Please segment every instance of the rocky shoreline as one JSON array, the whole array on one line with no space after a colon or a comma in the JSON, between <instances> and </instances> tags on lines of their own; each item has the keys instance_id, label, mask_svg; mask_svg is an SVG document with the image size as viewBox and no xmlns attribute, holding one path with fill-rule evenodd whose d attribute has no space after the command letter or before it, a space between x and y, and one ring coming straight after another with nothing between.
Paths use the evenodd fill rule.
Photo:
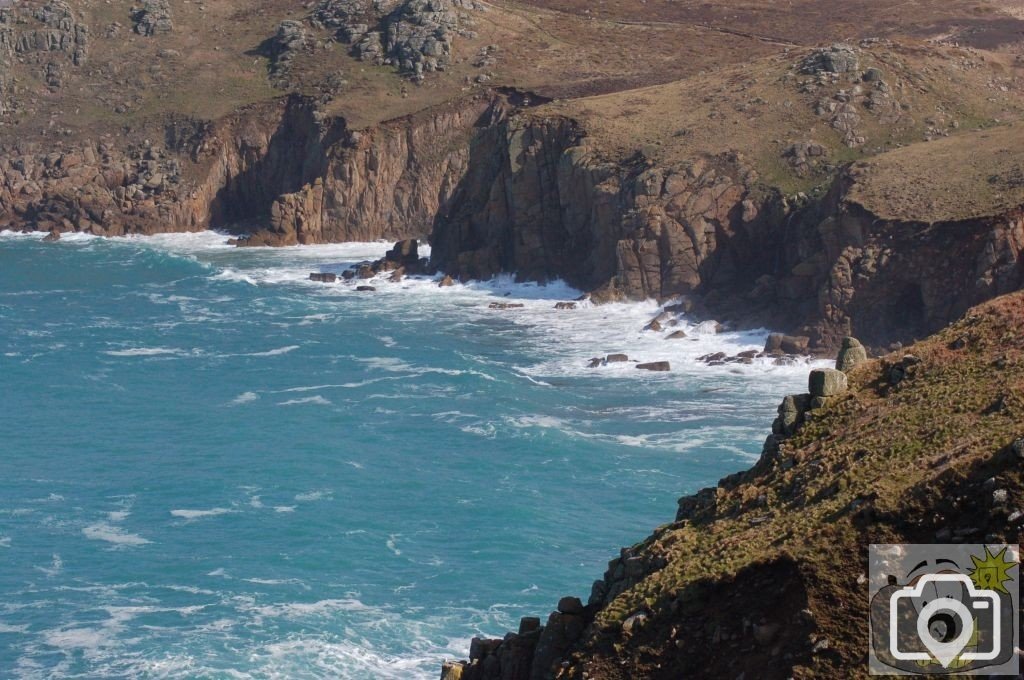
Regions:
<instances>
[{"instance_id":1,"label":"rocky shoreline","mask_svg":"<svg viewBox=\"0 0 1024 680\"><path fill-rule=\"evenodd\" d=\"M949 210L947 219L908 219L894 210L889 217L869 199L875 170L855 163L835 169L831 186L817 196L786 195L764 183L752 160L739 153L696 156L683 163L662 164L642 154L610 160L577 119L535 112L545 98L511 89L485 91L364 130L351 130L345 118L325 117L315 99L296 95L248 107L216 122L179 118L166 124L163 143L147 139L125 145L109 140L61 144L57 150L17 144L4 148L0 169L0 228L114 235L214 228L236 232L239 246L271 246L385 239L428 239L433 247L430 266L463 280L513 273L522 280L560 279L589 292L593 303L628 299L687 300L704 316L744 327L771 326L807 339L809 351L836 351L843 337L856 334L874 348L925 336L959 317L969 307L1024 285L1020 262L1024 239L1024 204L967 217ZM862 51L844 47L815 52L794 66L818 92L878 76L856 66ZM817 151L800 148L794 157L810 164Z\"/></svg>"},{"instance_id":2,"label":"rocky shoreline","mask_svg":"<svg viewBox=\"0 0 1024 680\"><path fill-rule=\"evenodd\" d=\"M545 680L559 676L565 656L585 634L593 634L591 628L598 612L606 608L620 595L654 573L666 567L668 558L641 547L621 548L619 556L611 560L602 577L594 582L586 605L578 597L568 596L562 598L543 626L539 617L523 617L517 632L510 632L502 638L473 638L468 660L444 662L440 680ZM850 388L846 374L869 360L866 350L856 338L846 337L836 361L836 368L817 368L809 372L807 393L785 397L778 408L778 415L765 442L760 460L752 468L721 480L719 487L702 489L693 495L679 498L675 523L687 522L714 509L720 487L735 487L745 480L781 463L780 455L785 443L826 408L837 403ZM640 631L654 613L646 607L630 613L621 623L621 631L628 636ZM775 633L770 628L754 629L755 638L771 638ZM776 334L768 339L768 348L780 346L784 338ZM913 366L919 360L909 355L900 362L899 366Z\"/></svg>"}]
</instances>

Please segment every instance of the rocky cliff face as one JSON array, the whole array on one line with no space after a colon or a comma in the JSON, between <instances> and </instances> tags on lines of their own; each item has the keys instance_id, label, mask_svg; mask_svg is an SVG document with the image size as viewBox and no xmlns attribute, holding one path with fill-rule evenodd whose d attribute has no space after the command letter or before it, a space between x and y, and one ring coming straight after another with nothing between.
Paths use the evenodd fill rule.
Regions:
<instances>
[{"instance_id":1,"label":"rocky cliff face","mask_svg":"<svg viewBox=\"0 0 1024 680\"><path fill-rule=\"evenodd\" d=\"M436 215L449 206L459 183L469 170L470 140L477 125L486 126L492 118L503 116L504 101L499 97L481 96L402 119L362 132L346 132L337 143L327 138L323 143L328 150L320 171L300 187L277 197L270 207L270 229L255 238L274 244L339 242L357 240L424 238L430 233Z\"/></svg>"},{"instance_id":2,"label":"rocky cliff face","mask_svg":"<svg viewBox=\"0 0 1024 680\"><path fill-rule=\"evenodd\" d=\"M562 279L591 293L594 301L686 297L721 320L793 330L810 338L812 348L834 348L843 336L854 334L874 346L921 337L944 326L972 305L1023 285L1024 206L1010 204L996 211L927 221L877 214L873 204L858 197L873 171L856 164L843 171L819 200L765 189L751 163L737 152L696 158L670 167L659 167L639 153L628 159L608 159L589 143L586 130L572 118L540 115L521 106L529 97L492 91L359 131L349 130L344 119L323 117L312 100L297 96L246 108L213 124L183 118L167 123L163 144L146 140L120 147L109 140L43 153L29 146L9 149L0 162L0 225L10 228L76 230L108 235L219 228L247 235L239 245L286 245L381 239L431 238L435 266L461 278L487 278L506 271L528 280Z\"/></svg>"},{"instance_id":3,"label":"rocky cliff face","mask_svg":"<svg viewBox=\"0 0 1024 680\"><path fill-rule=\"evenodd\" d=\"M448 203L468 167L469 140L476 125L503 114L504 99L499 96L478 96L360 132L350 131L343 119L323 119L310 99L294 96L270 104L249 107L214 123L183 119L168 122L164 140L119 145L107 139L44 153L32 144L6 149L0 164L0 227L86 232L111 235L220 228L253 235L240 243L277 245L423 237L429 234L435 215Z\"/></svg>"},{"instance_id":4,"label":"rocky cliff face","mask_svg":"<svg viewBox=\"0 0 1024 680\"><path fill-rule=\"evenodd\" d=\"M930 223L880 218L848 197L863 171L855 167L843 173L824 197L813 201L804 196L787 197L758 188L758 173L738 154L696 159L684 167L659 168L640 157L617 163L605 161L588 145L585 131L569 119L522 116L504 120L476 135L470 159L472 170L464 179L448 212L441 211L431 237L437 266L463 278L484 278L510 271L525 279L563 278L581 289L593 290L595 300L698 297L713 314L748 324L763 323L799 330L811 338L812 346L831 348L845 335L856 334L875 346L922 337L952 321L972 305L1024 285L1020 254L1024 239L1021 207L974 218Z\"/></svg>"}]
</instances>

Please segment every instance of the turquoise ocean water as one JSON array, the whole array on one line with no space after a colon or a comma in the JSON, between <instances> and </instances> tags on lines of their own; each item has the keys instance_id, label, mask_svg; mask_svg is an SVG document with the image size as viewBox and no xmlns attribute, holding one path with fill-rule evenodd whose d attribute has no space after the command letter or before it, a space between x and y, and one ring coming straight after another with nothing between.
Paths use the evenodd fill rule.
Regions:
<instances>
[{"instance_id":1,"label":"turquoise ocean water","mask_svg":"<svg viewBox=\"0 0 1024 680\"><path fill-rule=\"evenodd\" d=\"M554 311L553 304L579 294L563 286L518 285L505 280L441 289L433 281L375 282L377 293L357 293L351 285L306 282L309 271L339 271L353 262L382 255L387 243L241 251L227 246L223 235L208 233L135 239L66 238L54 245L35 237L0 235L0 678L182 677L239 678L436 678L442 658L464 656L473 634L501 635L524 615L545 615L562 594L586 595L619 546L633 543L673 517L676 499L754 462L782 394L801 390L808 367L706 367L693 360L706 352L760 348L765 333L712 335L686 325L690 340L674 340L640 330L657 310L653 303ZM643 360L671 359L674 372L652 375L623 365L587 370L586 359L617 350ZM492 300L523 302L524 309L496 311L486 307Z\"/></svg>"}]
</instances>

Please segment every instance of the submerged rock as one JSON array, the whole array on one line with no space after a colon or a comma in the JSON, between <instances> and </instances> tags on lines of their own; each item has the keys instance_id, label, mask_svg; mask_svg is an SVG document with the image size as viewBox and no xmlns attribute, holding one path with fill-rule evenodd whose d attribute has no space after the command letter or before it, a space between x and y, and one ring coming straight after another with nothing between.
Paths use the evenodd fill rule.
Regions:
<instances>
[{"instance_id":1,"label":"submerged rock","mask_svg":"<svg viewBox=\"0 0 1024 680\"><path fill-rule=\"evenodd\" d=\"M805 336L791 336L778 333L772 333L767 338L764 350L765 354L806 354L809 348L810 338Z\"/></svg>"},{"instance_id":2,"label":"submerged rock","mask_svg":"<svg viewBox=\"0 0 1024 680\"><path fill-rule=\"evenodd\" d=\"M671 367L669 361L656 361L658 362L641 363L636 366L637 369L657 372L667 372L671 370Z\"/></svg>"}]
</instances>

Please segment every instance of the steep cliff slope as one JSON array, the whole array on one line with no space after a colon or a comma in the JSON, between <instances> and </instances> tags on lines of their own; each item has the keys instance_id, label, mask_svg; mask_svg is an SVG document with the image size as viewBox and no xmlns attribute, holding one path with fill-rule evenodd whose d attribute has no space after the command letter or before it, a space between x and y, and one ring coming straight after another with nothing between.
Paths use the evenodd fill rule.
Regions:
<instances>
[{"instance_id":1,"label":"steep cliff slope","mask_svg":"<svg viewBox=\"0 0 1024 680\"><path fill-rule=\"evenodd\" d=\"M723 479L718 486L680 500L676 521L661 527L639 544L622 550L593 588L587 605L565 598L542 630L526 619L520 633L501 640L475 642L471 666L449 668L449 677L510 679L558 677L602 679L704 677L812 678L864 676L867 647L867 548L871 543L1020 542L1024 497L1024 431L1021 427L1024 389L1024 293L1015 293L970 310L962 320L904 351L858 365L849 372L850 390L808 406L804 398L787 399L760 461L752 470Z\"/></svg>"}]
</instances>

